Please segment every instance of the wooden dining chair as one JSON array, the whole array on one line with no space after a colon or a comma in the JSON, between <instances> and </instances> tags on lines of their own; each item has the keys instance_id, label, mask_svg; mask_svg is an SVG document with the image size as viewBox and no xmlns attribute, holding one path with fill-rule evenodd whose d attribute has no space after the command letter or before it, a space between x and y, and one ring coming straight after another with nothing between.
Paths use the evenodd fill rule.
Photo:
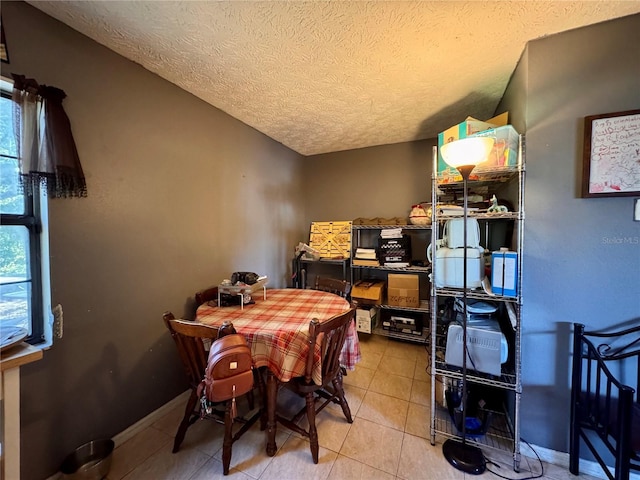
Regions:
<instances>
[{"instance_id":1,"label":"wooden dining chair","mask_svg":"<svg viewBox=\"0 0 640 480\"><path fill-rule=\"evenodd\" d=\"M317 290L336 294L346 299L348 298L351 290L351 284L345 280L340 280L335 278L316 275L314 289ZM348 371L343 366L341 369L343 375L346 376ZM351 304L352 307L357 307L357 302L352 299Z\"/></svg>"},{"instance_id":2,"label":"wooden dining chair","mask_svg":"<svg viewBox=\"0 0 640 480\"><path fill-rule=\"evenodd\" d=\"M339 404L348 423L354 422L344 393L340 363L340 354L344 344L350 322L354 319L355 309L351 308L347 311L322 322L315 319L310 322L309 329L309 350L305 360L305 377L298 377L280 385L305 398L305 406L295 415L291 418L284 418L276 413L276 420L289 429L309 438L313 462L318 464L319 444L315 419L317 414L321 411L331 402ZM321 361L321 383L316 385L312 378L312 374L315 362L313 346L320 341ZM306 414L309 426L307 430L301 427L296 423ZM317 401L323 399L322 403L316 405Z\"/></svg>"},{"instance_id":3,"label":"wooden dining chair","mask_svg":"<svg viewBox=\"0 0 640 480\"><path fill-rule=\"evenodd\" d=\"M195 293L196 308L206 302L213 300L217 300L218 296L218 286L205 289L201 290Z\"/></svg>"},{"instance_id":4,"label":"wooden dining chair","mask_svg":"<svg viewBox=\"0 0 640 480\"><path fill-rule=\"evenodd\" d=\"M229 469L233 443L241 437L255 422L262 414L261 408L248 419L240 418L232 418L232 401L228 400L212 406L210 413L202 411L201 395L199 386L204 377L208 359L208 353L205 348L206 338L213 342L227 334L236 333L234 327L222 329L190 321L175 318L171 312L164 312L163 319L175 342L188 379L191 391L183 416L174 440L173 453L178 451L188 428L199 419L203 417L216 419L224 422L225 430L223 444L223 474L227 476ZM233 422L242 423L242 427L233 435ZM251 391L247 396L249 400L249 409L253 410L253 395ZM265 394L261 392L261 399Z\"/></svg>"},{"instance_id":5,"label":"wooden dining chair","mask_svg":"<svg viewBox=\"0 0 640 480\"><path fill-rule=\"evenodd\" d=\"M347 299L351 289L351 284L345 280L340 280L335 278L317 275L315 281L314 289L317 290L333 293Z\"/></svg>"}]
</instances>

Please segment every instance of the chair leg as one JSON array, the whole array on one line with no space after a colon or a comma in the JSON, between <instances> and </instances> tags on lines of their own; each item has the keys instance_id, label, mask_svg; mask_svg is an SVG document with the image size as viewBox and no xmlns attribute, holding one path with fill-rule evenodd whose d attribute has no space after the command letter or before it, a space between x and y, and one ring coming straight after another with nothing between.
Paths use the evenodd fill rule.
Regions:
<instances>
[{"instance_id":1,"label":"chair leg","mask_svg":"<svg viewBox=\"0 0 640 480\"><path fill-rule=\"evenodd\" d=\"M249 409L252 410L254 409L255 405L254 393L253 390L251 390L246 394L249 405Z\"/></svg>"},{"instance_id":2,"label":"chair leg","mask_svg":"<svg viewBox=\"0 0 640 480\"><path fill-rule=\"evenodd\" d=\"M333 386L334 386L335 392L339 399L341 407L346 418L349 423L353 423L353 421L349 406L344 394L343 386L342 381L342 376L338 375L332 382Z\"/></svg>"},{"instance_id":3,"label":"chair leg","mask_svg":"<svg viewBox=\"0 0 640 480\"><path fill-rule=\"evenodd\" d=\"M229 470L232 453L232 446L233 442L232 433L233 419L231 413L231 407L232 403L230 400L225 403L225 412L224 423L225 429L223 443L222 464L223 462L223 474L226 475L229 473Z\"/></svg>"},{"instance_id":4,"label":"chair leg","mask_svg":"<svg viewBox=\"0 0 640 480\"><path fill-rule=\"evenodd\" d=\"M184 438L188 428L191 424L191 417L193 414L198 400L197 393L193 388L185 408L185 413L176 433L172 452L177 453Z\"/></svg>"},{"instance_id":5,"label":"chair leg","mask_svg":"<svg viewBox=\"0 0 640 480\"><path fill-rule=\"evenodd\" d=\"M306 398L306 408L307 418L309 425L309 429L308 431L310 443L310 447L314 464L318 464L319 450L319 446L317 430L315 420L315 398L313 393L308 393L305 398Z\"/></svg>"}]
</instances>

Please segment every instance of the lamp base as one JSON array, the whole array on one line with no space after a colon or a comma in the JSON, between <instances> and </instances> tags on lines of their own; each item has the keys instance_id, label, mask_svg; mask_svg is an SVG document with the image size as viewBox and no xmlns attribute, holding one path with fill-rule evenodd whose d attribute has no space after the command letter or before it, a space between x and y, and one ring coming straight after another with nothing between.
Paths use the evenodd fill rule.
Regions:
<instances>
[{"instance_id":1,"label":"lamp base","mask_svg":"<svg viewBox=\"0 0 640 480\"><path fill-rule=\"evenodd\" d=\"M445 441L442 448L444 456L451 465L458 470L474 475L478 475L483 474L486 468L486 464L483 453L479 448L469 444L460 442L456 440L450 439Z\"/></svg>"}]
</instances>

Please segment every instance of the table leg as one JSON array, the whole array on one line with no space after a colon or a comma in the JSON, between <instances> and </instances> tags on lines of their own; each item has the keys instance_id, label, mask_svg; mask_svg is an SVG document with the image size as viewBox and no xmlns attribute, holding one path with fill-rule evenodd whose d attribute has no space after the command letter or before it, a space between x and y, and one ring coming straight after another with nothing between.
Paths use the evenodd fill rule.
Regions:
<instances>
[{"instance_id":1,"label":"table leg","mask_svg":"<svg viewBox=\"0 0 640 480\"><path fill-rule=\"evenodd\" d=\"M266 452L268 456L274 456L277 450L276 439L276 412L275 414L277 397L277 381L270 369L267 369L267 386L266 384L267 392L267 443Z\"/></svg>"}]
</instances>

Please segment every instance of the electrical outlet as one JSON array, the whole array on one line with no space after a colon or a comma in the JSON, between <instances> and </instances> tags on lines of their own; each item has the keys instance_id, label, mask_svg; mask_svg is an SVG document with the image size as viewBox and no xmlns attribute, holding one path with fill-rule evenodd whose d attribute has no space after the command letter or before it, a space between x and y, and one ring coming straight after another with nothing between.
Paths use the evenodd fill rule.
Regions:
<instances>
[{"instance_id":1,"label":"electrical outlet","mask_svg":"<svg viewBox=\"0 0 640 480\"><path fill-rule=\"evenodd\" d=\"M56 338L61 339L63 336L63 311L62 306L59 304L53 308L52 312L54 317L53 328L53 333Z\"/></svg>"}]
</instances>

